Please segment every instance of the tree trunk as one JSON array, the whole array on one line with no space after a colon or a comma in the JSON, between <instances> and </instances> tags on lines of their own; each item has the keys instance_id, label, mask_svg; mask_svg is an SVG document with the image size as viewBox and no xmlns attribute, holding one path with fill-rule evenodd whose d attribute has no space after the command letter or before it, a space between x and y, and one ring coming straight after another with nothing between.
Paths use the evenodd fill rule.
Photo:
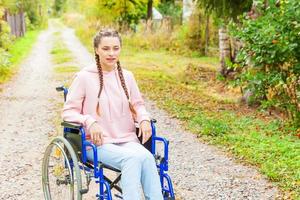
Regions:
<instances>
[{"instance_id":1,"label":"tree trunk","mask_svg":"<svg viewBox=\"0 0 300 200\"><path fill-rule=\"evenodd\" d=\"M209 42L209 15L205 16L207 17L206 19L206 23L205 38L205 56L209 55L208 54Z\"/></svg>"},{"instance_id":2,"label":"tree trunk","mask_svg":"<svg viewBox=\"0 0 300 200\"><path fill-rule=\"evenodd\" d=\"M147 9L147 13L146 28L146 32L152 32L152 24L153 26L152 21L152 12L153 0L148 0Z\"/></svg>"},{"instance_id":3,"label":"tree trunk","mask_svg":"<svg viewBox=\"0 0 300 200\"><path fill-rule=\"evenodd\" d=\"M228 74L229 70L226 65L226 61L232 61L231 52L230 38L228 34L227 30L228 29L224 26L219 29L219 42L220 60L220 67L219 71L225 78Z\"/></svg>"},{"instance_id":4,"label":"tree trunk","mask_svg":"<svg viewBox=\"0 0 300 200\"><path fill-rule=\"evenodd\" d=\"M148 0L147 11L147 21L152 19L152 14L153 0Z\"/></svg>"}]
</instances>

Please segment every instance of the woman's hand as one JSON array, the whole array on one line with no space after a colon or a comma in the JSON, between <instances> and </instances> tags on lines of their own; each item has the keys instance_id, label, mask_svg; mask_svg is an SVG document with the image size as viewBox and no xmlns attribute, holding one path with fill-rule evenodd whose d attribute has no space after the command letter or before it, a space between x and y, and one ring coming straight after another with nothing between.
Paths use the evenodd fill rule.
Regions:
<instances>
[{"instance_id":1,"label":"woman's hand","mask_svg":"<svg viewBox=\"0 0 300 200\"><path fill-rule=\"evenodd\" d=\"M94 123L90 126L89 131L91 136L91 140L94 144L98 146L101 145L102 145L103 141L102 129L100 125L96 122Z\"/></svg>"},{"instance_id":2,"label":"woman's hand","mask_svg":"<svg viewBox=\"0 0 300 200\"><path fill-rule=\"evenodd\" d=\"M152 134L152 130L150 121L146 120L145 120L141 122L140 125L138 137L141 137L139 136L143 135L142 138L142 144L143 144L148 141Z\"/></svg>"}]
</instances>

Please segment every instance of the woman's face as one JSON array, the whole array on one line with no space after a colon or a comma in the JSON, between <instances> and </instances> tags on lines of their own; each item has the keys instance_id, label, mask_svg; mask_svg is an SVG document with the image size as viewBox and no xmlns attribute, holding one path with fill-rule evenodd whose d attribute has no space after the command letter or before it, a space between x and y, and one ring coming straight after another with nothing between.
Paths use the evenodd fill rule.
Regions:
<instances>
[{"instance_id":1,"label":"woman's face","mask_svg":"<svg viewBox=\"0 0 300 200\"><path fill-rule=\"evenodd\" d=\"M104 68L113 68L116 64L119 59L119 57L121 49L120 42L118 37L103 37L97 49L96 48L96 53L99 55L101 64Z\"/></svg>"}]
</instances>

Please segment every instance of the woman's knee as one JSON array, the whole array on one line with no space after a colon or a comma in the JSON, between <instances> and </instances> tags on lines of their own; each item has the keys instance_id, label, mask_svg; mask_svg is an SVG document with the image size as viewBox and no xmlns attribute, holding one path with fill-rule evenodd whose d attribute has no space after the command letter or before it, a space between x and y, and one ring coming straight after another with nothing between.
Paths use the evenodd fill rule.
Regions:
<instances>
[{"instance_id":1,"label":"woman's knee","mask_svg":"<svg viewBox=\"0 0 300 200\"><path fill-rule=\"evenodd\" d=\"M140 152L139 156L142 163L153 164L155 163L155 160L153 155L148 151L143 151L141 152Z\"/></svg>"},{"instance_id":2,"label":"woman's knee","mask_svg":"<svg viewBox=\"0 0 300 200\"><path fill-rule=\"evenodd\" d=\"M142 151L143 152L130 153L132 154L127 155L125 159L124 158L124 163L132 163L132 165L142 165L146 163L147 165L150 164L155 164L155 160L153 156L150 152L146 152Z\"/></svg>"}]
</instances>

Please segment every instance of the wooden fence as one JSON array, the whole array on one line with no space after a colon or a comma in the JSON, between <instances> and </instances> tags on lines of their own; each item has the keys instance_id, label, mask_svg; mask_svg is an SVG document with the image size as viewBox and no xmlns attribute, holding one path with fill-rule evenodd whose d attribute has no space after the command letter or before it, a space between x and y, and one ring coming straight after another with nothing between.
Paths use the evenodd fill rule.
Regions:
<instances>
[{"instance_id":1,"label":"wooden fence","mask_svg":"<svg viewBox=\"0 0 300 200\"><path fill-rule=\"evenodd\" d=\"M18 12L20 13L11 14L6 10L4 15L4 19L9 25L11 30L11 34L17 36L15 37L20 37L24 36L24 35L26 31L25 16L23 11Z\"/></svg>"}]
</instances>

